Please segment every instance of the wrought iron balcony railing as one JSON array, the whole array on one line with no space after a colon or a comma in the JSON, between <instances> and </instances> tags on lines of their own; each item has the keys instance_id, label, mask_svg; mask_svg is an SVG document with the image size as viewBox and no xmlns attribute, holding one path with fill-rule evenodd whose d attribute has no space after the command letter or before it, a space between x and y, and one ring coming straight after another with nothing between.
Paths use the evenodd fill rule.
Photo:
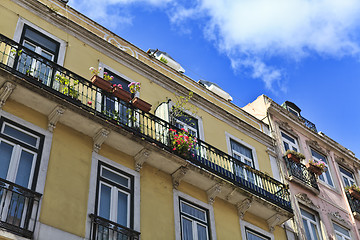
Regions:
<instances>
[{"instance_id":1,"label":"wrought iron balcony railing","mask_svg":"<svg viewBox=\"0 0 360 240\"><path fill-rule=\"evenodd\" d=\"M289 159L285 156L284 158L285 158L289 174L290 175L295 177L305 184L306 185L311 187L317 190L319 190L319 188L317 184L317 180L315 174L309 171L304 164L300 163L297 163Z\"/></svg>"},{"instance_id":2,"label":"wrought iron balcony railing","mask_svg":"<svg viewBox=\"0 0 360 240\"><path fill-rule=\"evenodd\" d=\"M317 129L315 124L305 118L301 116L298 118L304 123L306 127L313 131L317 133Z\"/></svg>"},{"instance_id":3,"label":"wrought iron balcony railing","mask_svg":"<svg viewBox=\"0 0 360 240\"><path fill-rule=\"evenodd\" d=\"M139 240L140 238L140 233L131 229L116 223L95 215L94 214L90 214L91 223L90 236L90 240Z\"/></svg>"},{"instance_id":4,"label":"wrought iron balcony railing","mask_svg":"<svg viewBox=\"0 0 360 240\"><path fill-rule=\"evenodd\" d=\"M62 98L95 115L112 122L117 125L171 152L173 148L171 145L169 129L177 129L176 127L152 114L134 108L128 103L118 100L109 93L97 88L88 80L48 60L6 37L0 34L0 67L7 70L29 82L38 86ZM199 140L189 156L177 155L184 158L197 166L201 167L220 177L229 181L243 189L248 191L291 212L290 198L287 186L265 174L242 163L231 156L205 142Z\"/></svg>"},{"instance_id":5,"label":"wrought iron balcony railing","mask_svg":"<svg viewBox=\"0 0 360 240\"><path fill-rule=\"evenodd\" d=\"M8 231L21 236L28 238L32 238L36 223L38 213L39 201L42 195L18 185L10 182L6 180L0 178L0 228L6 229Z\"/></svg>"},{"instance_id":6,"label":"wrought iron balcony railing","mask_svg":"<svg viewBox=\"0 0 360 240\"><path fill-rule=\"evenodd\" d=\"M354 212L358 214L360 214L360 200L353 197L348 193L350 192L346 192L346 195L348 199L352 212Z\"/></svg>"}]
</instances>

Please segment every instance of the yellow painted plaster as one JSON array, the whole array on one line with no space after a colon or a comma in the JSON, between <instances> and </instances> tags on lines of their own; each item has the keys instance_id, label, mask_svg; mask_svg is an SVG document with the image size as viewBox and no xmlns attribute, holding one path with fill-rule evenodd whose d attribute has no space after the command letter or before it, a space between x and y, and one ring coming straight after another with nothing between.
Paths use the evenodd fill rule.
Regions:
<instances>
[{"instance_id":1,"label":"yellow painted plaster","mask_svg":"<svg viewBox=\"0 0 360 240\"><path fill-rule=\"evenodd\" d=\"M241 235L239 219L236 208L234 205L227 202L221 199L217 198L216 199L213 205L216 227L217 239L241 239Z\"/></svg>"},{"instance_id":2,"label":"yellow painted plaster","mask_svg":"<svg viewBox=\"0 0 360 240\"><path fill-rule=\"evenodd\" d=\"M145 240L164 239L168 240L175 239L174 214L172 180L170 175L150 166L145 163L141 170L141 178L140 182L141 186L141 239Z\"/></svg>"},{"instance_id":3,"label":"yellow painted plaster","mask_svg":"<svg viewBox=\"0 0 360 240\"><path fill-rule=\"evenodd\" d=\"M133 157L130 156L109 146L105 144L103 144L99 152L100 155L105 157L126 167L134 170L134 161Z\"/></svg>"},{"instance_id":4,"label":"yellow painted plaster","mask_svg":"<svg viewBox=\"0 0 360 240\"><path fill-rule=\"evenodd\" d=\"M92 147L93 143L91 138L80 133L68 127L58 123L53 135L53 140L43 198L40 214L40 220L41 222L76 235L85 237L85 225L87 209L87 205L89 190L89 184L92 153Z\"/></svg>"}]
</instances>

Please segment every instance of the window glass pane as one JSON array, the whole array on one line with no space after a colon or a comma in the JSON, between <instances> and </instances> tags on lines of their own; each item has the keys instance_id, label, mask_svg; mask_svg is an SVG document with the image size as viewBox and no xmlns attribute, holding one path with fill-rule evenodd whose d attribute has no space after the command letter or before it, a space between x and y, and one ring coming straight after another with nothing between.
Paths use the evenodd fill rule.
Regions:
<instances>
[{"instance_id":1,"label":"window glass pane","mask_svg":"<svg viewBox=\"0 0 360 240\"><path fill-rule=\"evenodd\" d=\"M302 216L304 216L314 221L316 221L316 219L314 215L302 209L300 209Z\"/></svg>"},{"instance_id":2,"label":"window glass pane","mask_svg":"<svg viewBox=\"0 0 360 240\"><path fill-rule=\"evenodd\" d=\"M26 41L25 41L23 45L27 48L33 51L37 50L36 49L36 46L33 45Z\"/></svg>"},{"instance_id":3,"label":"window glass pane","mask_svg":"<svg viewBox=\"0 0 360 240\"><path fill-rule=\"evenodd\" d=\"M353 174L350 172L341 167L340 168L340 172L349 177L353 179Z\"/></svg>"},{"instance_id":4,"label":"window glass pane","mask_svg":"<svg viewBox=\"0 0 360 240\"><path fill-rule=\"evenodd\" d=\"M125 90L129 92L130 92L128 85L130 84L130 82L121 77L109 70L105 68L104 70L104 74L106 72L109 76L113 76L113 80L110 82L113 84L117 84L115 85L121 84L123 90Z\"/></svg>"},{"instance_id":5,"label":"window glass pane","mask_svg":"<svg viewBox=\"0 0 360 240\"><path fill-rule=\"evenodd\" d=\"M284 144L285 151L289 150L290 148L288 143L287 142L283 142Z\"/></svg>"},{"instance_id":6,"label":"window glass pane","mask_svg":"<svg viewBox=\"0 0 360 240\"><path fill-rule=\"evenodd\" d=\"M121 224L121 225L129 227L128 226L128 195L124 193L119 191L118 194L117 219L117 223Z\"/></svg>"},{"instance_id":7,"label":"window glass pane","mask_svg":"<svg viewBox=\"0 0 360 240\"><path fill-rule=\"evenodd\" d=\"M57 53L56 52L58 48L58 43L55 41L48 38L34 30L27 27L25 29L25 39L31 40L34 44L35 43L39 46L48 50L53 53Z\"/></svg>"},{"instance_id":8,"label":"window glass pane","mask_svg":"<svg viewBox=\"0 0 360 240\"><path fill-rule=\"evenodd\" d=\"M34 147L37 147L38 138L25 133L25 132L19 130L14 128L13 127L6 124L4 128L3 133L14 138L30 145Z\"/></svg>"},{"instance_id":9,"label":"window glass pane","mask_svg":"<svg viewBox=\"0 0 360 240\"><path fill-rule=\"evenodd\" d=\"M317 226L315 224L311 223L312 232L313 234L314 240L319 240L318 231L317 230Z\"/></svg>"},{"instance_id":10,"label":"window glass pane","mask_svg":"<svg viewBox=\"0 0 360 240\"><path fill-rule=\"evenodd\" d=\"M326 157L311 149L312 155L314 157L317 159L322 161L326 163L327 165L327 162Z\"/></svg>"},{"instance_id":11,"label":"window glass pane","mask_svg":"<svg viewBox=\"0 0 360 240\"><path fill-rule=\"evenodd\" d=\"M29 183L30 176L33 162L34 158L35 157L33 153L30 153L26 151L22 151L21 153L19 165L18 169L15 183L24 187L28 187Z\"/></svg>"},{"instance_id":12,"label":"window glass pane","mask_svg":"<svg viewBox=\"0 0 360 240\"><path fill-rule=\"evenodd\" d=\"M193 240L193 236L192 221L189 220L183 217L182 218L182 240Z\"/></svg>"},{"instance_id":13,"label":"window glass pane","mask_svg":"<svg viewBox=\"0 0 360 240\"><path fill-rule=\"evenodd\" d=\"M110 180L123 186L128 187L129 183L129 179L128 179L113 172L106 169L107 168L102 168L102 177L104 177Z\"/></svg>"},{"instance_id":14,"label":"window glass pane","mask_svg":"<svg viewBox=\"0 0 360 240\"><path fill-rule=\"evenodd\" d=\"M247 231L247 240L265 240L267 239L260 236L259 235L249 231Z\"/></svg>"},{"instance_id":15,"label":"window glass pane","mask_svg":"<svg viewBox=\"0 0 360 240\"><path fill-rule=\"evenodd\" d=\"M295 140L293 138L282 132L281 133L282 137L295 144Z\"/></svg>"},{"instance_id":16,"label":"window glass pane","mask_svg":"<svg viewBox=\"0 0 360 240\"><path fill-rule=\"evenodd\" d=\"M13 146L2 141L0 144L0 178L6 179L12 154L13 150Z\"/></svg>"},{"instance_id":17,"label":"window glass pane","mask_svg":"<svg viewBox=\"0 0 360 240\"><path fill-rule=\"evenodd\" d=\"M230 140L232 150L236 150L235 151L240 153L248 158L252 159L253 161L252 151L251 149L244 146L232 140Z\"/></svg>"},{"instance_id":18,"label":"window glass pane","mask_svg":"<svg viewBox=\"0 0 360 240\"><path fill-rule=\"evenodd\" d=\"M334 227L335 231L336 231L343 234L344 235L348 237L350 237L350 234L348 230L334 223L334 225L333 223Z\"/></svg>"},{"instance_id":19,"label":"window glass pane","mask_svg":"<svg viewBox=\"0 0 360 240\"><path fill-rule=\"evenodd\" d=\"M110 187L103 184L101 184L100 187L100 197L99 214L97 214L101 217L108 219L110 219L110 211L111 193L111 189Z\"/></svg>"},{"instance_id":20,"label":"window glass pane","mask_svg":"<svg viewBox=\"0 0 360 240\"><path fill-rule=\"evenodd\" d=\"M333 186L333 183L330 175L329 168L325 173L325 174L327 178L327 183L332 186ZM323 172L322 176L324 174Z\"/></svg>"},{"instance_id":21,"label":"window glass pane","mask_svg":"<svg viewBox=\"0 0 360 240\"><path fill-rule=\"evenodd\" d=\"M198 240L207 240L207 228L205 226L198 224L197 225L197 230Z\"/></svg>"},{"instance_id":22,"label":"window glass pane","mask_svg":"<svg viewBox=\"0 0 360 240\"><path fill-rule=\"evenodd\" d=\"M206 215L205 211L203 211L199 209L193 207L183 202L181 202L181 209L183 213L186 213L194 217L203 221L206 221Z\"/></svg>"},{"instance_id":23,"label":"window glass pane","mask_svg":"<svg viewBox=\"0 0 360 240\"><path fill-rule=\"evenodd\" d=\"M41 51L41 55L44 57L49 60L53 60L53 55L44 51Z\"/></svg>"},{"instance_id":24,"label":"window glass pane","mask_svg":"<svg viewBox=\"0 0 360 240\"><path fill-rule=\"evenodd\" d=\"M303 224L305 229L306 239L311 240L311 236L309 228L307 222L308 224L307 220L303 219Z\"/></svg>"}]
</instances>

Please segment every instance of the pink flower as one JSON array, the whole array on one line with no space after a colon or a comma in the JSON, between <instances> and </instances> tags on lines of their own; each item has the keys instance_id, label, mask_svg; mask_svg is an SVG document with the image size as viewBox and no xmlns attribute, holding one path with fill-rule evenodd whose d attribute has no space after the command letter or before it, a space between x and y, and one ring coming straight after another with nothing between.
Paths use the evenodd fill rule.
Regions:
<instances>
[{"instance_id":1,"label":"pink flower","mask_svg":"<svg viewBox=\"0 0 360 240\"><path fill-rule=\"evenodd\" d=\"M107 75L109 73L105 72L104 71L104 75Z\"/></svg>"},{"instance_id":2,"label":"pink flower","mask_svg":"<svg viewBox=\"0 0 360 240\"><path fill-rule=\"evenodd\" d=\"M92 101L88 101L87 103L88 105L92 105Z\"/></svg>"},{"instance_id":3,"label":"pink flower","mask_svg":"<svg viewBox=\"0 0 360 240\"><path fill-rule=\"evenodd\" d=\"M122 89L122 85L120 84L117 85L117 86Z\"/></svg>"},{"instance_id":4,"label":"pink flower","mask_svg":"<svg viewBox=\"0 0 360 240\"><path fill-rule=\"evenodd\" d=\"M116 84L111 85L114 87L116 87Z\"/></svg>"},{"instance_id":5,"label":"pink flower","mask_svg":"<svg viewBox=\"0 0 360 240\"><path fill-rule=\"evenodd\" d=\"M176 150L176 147L174 147L173 150Z\"/></svg>"}]
</instances>

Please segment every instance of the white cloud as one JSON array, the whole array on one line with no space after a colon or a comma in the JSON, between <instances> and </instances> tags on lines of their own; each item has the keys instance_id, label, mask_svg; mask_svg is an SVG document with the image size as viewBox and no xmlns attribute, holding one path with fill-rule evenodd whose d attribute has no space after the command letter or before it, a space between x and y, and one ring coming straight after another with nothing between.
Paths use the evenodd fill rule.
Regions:
<instances>
[{"instance_id":1,"label":"white cloud","mask_svg":"<svg viewBox=\"0 0 360 240\"><path fill-rule=\"evenodd\" d=\"M233 68L246 67L252 70L252 77L262 79L268 89L274 89L274 84L282 85L280 81L283 77L282 71L264 64L273 57L283 57L299 61L309 55L315 53L321 56L340 58L347 55L354 56L359 56L359 46L353 34L354 29L359 26L360 8L360 1L355 0L240 0L198 0L198 5L192 10L183 10L175 16L177 21L188 18L190 13L199 14L200 11L207 16L209 20L204 28L205 36L214 41L221 51L227 54L231 60Z\"/></svg>"}]
</instances>

